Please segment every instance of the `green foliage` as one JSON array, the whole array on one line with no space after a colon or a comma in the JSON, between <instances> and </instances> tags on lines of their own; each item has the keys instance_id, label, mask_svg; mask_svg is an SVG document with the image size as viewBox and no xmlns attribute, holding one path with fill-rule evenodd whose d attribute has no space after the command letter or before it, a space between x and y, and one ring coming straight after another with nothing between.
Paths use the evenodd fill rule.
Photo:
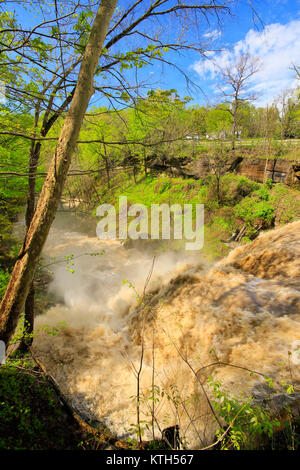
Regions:
<instances>
[{"instance_id":1,"label":"green foliage","mask_svg":"<svg viewBox=\"0 0 300 470\"><path fill-rule=\"evenodd\" d=\"M218 138L223 138L230 135L232 123L232 117L230 113L226 110L226 106L216 106L218 107L213 107L207 110L206 119L206 127L207 133L213 137Z\"/></svg>"},{"instance_id":2,"label":"green foliage","mask_svg":"<svg viewBox=\"0 0 300 470\"><path fill-rule=\"evenodd\" d=\"M40 332L44 332L50 336L54 336L62 329L66 327L66 323L64 321L58 322L55 326L51 327L47 324L43 325L39 328L35 329L32 333L28 333L28 329L29 323L25 318L25 314L23 312L19 318L18 324L16 330L12 340L11 340L10 344L16 344L23 339L25 342L37 336Z\"/></svg>"},{"instance_id":3,"label":"green foliage","mask_svg":"<svg viewBox=\"0 0 300 470\"><path fill-rule=\"evenodd\" d=\"M26 200L28 182L26 176L15 176L14 173L23 172L22 169L28 166L29 149L30 145L28 141L22 143L15 137L2 137L0 141L0 170L2 174L0 177L0 300L2 297L9 279L9 275L19 250L18 243L13 233L13 223L16 222ZM31 128L32 122L32 116L25 114L8 114L5 108L0 106L0 126L4 129L11 130L14 125L19 132L27 132ZM37 190L41 186L37 184Z\"/></svg>"},{"instance_id":4,"label":"green foliage","mask_svg":"<svg viewBox=\"0 0 300 470\"><path fill-rule=\"evenodd\" d=\"M209 379L214 395L213 405L215 410L218 414L225 422L225 428L217 430L216 438L221 442L221 450L230 450L253 449L259 447L259 438L266 437L271 440L273 436L275 428L280 426L280 422L271 416L271 414L261 407L254 405L252 397L246 399L233 397L221 388L222 383L214 381L211 376Z\"/></svg>"},{"instance_id":5,"label":"green foliage","mask_svg":"<svg viewBox=\"0 0 300 470\"><path fill-rule=\"evenodd\" d=\"M268 202L269 196L264 190L260 190L260 194L254 194L251 196L244 198L240 203L235 206L234 211L235 216L243 220L250 227L258 223L262 223L265 228L271 227L274 219L275 209L272 205ZM263 196L263 199L260 197Z\"/></svg>"},{"instance_id":6,"label":"green foliage","mask_svg":"<svg viewBox=\"0 0 300 470\"><path fill-rule=\"evenodd\" d=\"M161 186L160 186L158 190L159 194L161 194L170 189L171 187L171 182L167 180L166 181L165 180Z\"/></svg>"},{"instance_id":7,"label":"green foliage","mask_svg":"<svg viewBox=\"0 0 300 470\"><path fill-rule=\"evenodd\" d=\"M8 360L6 364L0 367L0 379L1 383L0 392L0 450L22 450L69 449L76 448L76 442L78 438L75 434L68 418L55 394L44 377L32 371L33 365L31 361L27 360Z\"/></svg>"},{"instance_id":8,"label":"green foliage","mask_svg":"<svg viewBox=\"0 0 300 470\"><path fill-rule=\"evenodd\" d=\"M0 299L1 299L5 291L7 284L9 280L10 275L8 271L0 268Z\"/></svg>"},{"instance_id":9,"label":"green foliage","mask_svg":"<svg viewBox=\"0 0 300 470\"><path fill-rule=\"evenodd\" d=\"M234 216L241 219L248 227L248 231L247 236L253 237L256 233L253 227L258 224L262 226L264 229L271 228L276 220L276 223L283 224L297 220L300 216L300 199L299 192L294 190L283 184L269 185L257 185L259 188L243 199L234 207Z\"/></svg>"},{"instance_id":10,"label":"green foliage","mask_svg":"<svg viewBox=\"0 0 300 470\"><path fill-rule=\"evenodd\" d=\"M228 231L230 227L230 223L222 217L220 216L216 216L213 220L213 225L217 226L226 231Z\"/></svg>"},{"instance_id":11,"label":"green foliage","mask_svg":"<svg viewBox=\"0 0 300 470\"><path fill-rule=\"evenodd\" d=\"M262 187L253 194L256 196L258 196L259 199L263 201L269 201L270 197L270 193L267 187Z\"/></svg>"},{"instance_id":12,"label":"green foliage","mask_svg":"<svg viewBox=\"0 0 300 470\"><path fill-rule=\"evenodd\" d=\"M272 179L270 179L268 178L265 182L265 187L269 190L271 190L273 187L273 183Z\"/></svg>"},{"instance_id":13,"label":"green foliage","mask_svg":"<svg viewBox=\"0 0 300 470\"><path fill-rule=\"evenodd\" d=\"M28 167L28 162L30 145L29 141L21 141L15 136L2 137L0 141L0 169L2 174L0 178L0 232L2 236L10 233L11 229L10 223L16 219L17 215L20 211L20 207L25 203L28 183L26 173L23 169ZM29 114L8 114L6 109L0 106L0 127L9 131L13 129L18 132L28 133L31 130L33 119ZM36 190L40 189L39 183ZM21 172L21 176L17 175Z\"/></svg>"},{"instance_id":14,"label":"green foliage","mask_svg":"<svg viewBox=\"0 0 300 470\"><path fill-rule=\"evenodd\" d=\"M288 187L283 184L275 184L270 193L270 197L269 202L275 210L276 218L276 222L279 224L283 224L291 222L300 218L300 196L299 191L293 189Z\"/></svg>"},{"instance_id":15,"label":"green foliage","mask_svg":"<svg viewBox=\"0 0 300 470\"><path fill-rule=\"evenodd\" d=\"M259 187L259 184L243 176L236 177L235 175L235 179L237 179L237 187L242 197L248 196L249 194ZM234 175L231 175L231 179L233 176Z\"/></svg>"},{"instance_id":16,"label":"green foliage","mask_svg":"<svg viewBox=\"0 0 300 470\"><path fill-rule=\"evenodd\" d=\"M209 377L208 381L212 391L213 397L211 404L218 418L218 426L212 448L222 450L282 449L286 448L296 450L299 444L297 427L299 423L288 407L276 412L266 405L262 406L257 404L252 396L234 396L224 389L221 382ZM144 419L135 424L131 424L129 431L137 436L137 439L133 438L129 439L132 448L139 448L139 439L146 436L146 432L153 434L153 422L161 426L170 426L174 421L174 416L180 415L181 410L186 410L189 405L196 403L200 398L196 395L182 397L176 384L170 384L167 388L156 385L140 393L139 400L139 406ZM156 439L147 441L145 449L170 449L169 443L163 439ZM156 412L166 404L173 410L161 417L158 424ZM272 378L266 377L265 382L270 389L269 398L275 393L275 385ZM283 383L283 393L291 394L295 392L292 385ZM183 432L180 437L181 445L185 446L189 445ZM280 417L286 414L287 418L284 422ZM137 396L130 397L136 402ZM220 427L219 422L225 423ZM198 426L195 419L194 426ZM255 372L250 372L251 376Z\"/></svg>"},{"instance_id":17,"label":"green foliage","mask_svg":"<svg viewBox=\"0 0 300 470\"><path fill-rule=\"evenodd\" d=\"M222 187L223 201L220 205L211 195L215 183L213 178L209 176L204 180L198 180L160 176L149 175L134 184L129 184L124 173L124 182L106 196L105 202L111 203L117 206L119 195L127 195L129 205L136 203L144 204L148 208L153 204L205 204L205 238L204 251L212 260L219 256L225 255L228 249L221 240L229 239L233 232L245 225L247 230L242 241L246 242L256 237L260 228L266 229L271 228L275 223L287 223L300 217L300 198L299 193L284 185L276 184L270 190L263 185L250 180L245 177L233 174L225 174L222 178ZM150 231L150 219L148 226Z\"/></svg>"},{"instance_id":18,"label":"green foliage","mask_svg":"<svg viewBox=\"0 0 300 470\"><path fill-rule=\"evenodd\" d=\"M246 178L246 177L230 173L222 175L220 185L221 183L222 199L222 205L230 206L234 206L247 196L251 194L261 186L259 184ZM214 180L207 179L207 184L211 186L214 184Z\"/></svg>"},{"instance_id":19,"label":"green foliage","mask_svg":"<svg viewBox=\"0 0 300 470\"><path fill-rule=\"evenodd\" d=\"M262 220L269 223L273 220L274 214L274 208L267 204L263 201L254 202L252 198L251 200L243 201L237 208L236 206L235 212L236 216L241 218L249 223L254 223L258 219Z\"/></svg>"}]
</instances>

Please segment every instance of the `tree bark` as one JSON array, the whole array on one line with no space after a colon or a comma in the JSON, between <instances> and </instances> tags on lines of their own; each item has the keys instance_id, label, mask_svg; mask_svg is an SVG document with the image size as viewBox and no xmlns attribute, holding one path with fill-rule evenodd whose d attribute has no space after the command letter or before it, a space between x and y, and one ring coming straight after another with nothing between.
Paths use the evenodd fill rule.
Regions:
<instances>
[{"instance_id":1,"label":"tree bark","mask_svg":"<svg viewBox=\"0 0 300 470\"><path fill-rule=\"evenodd\" d=\"M30 225L34 215L35 207L35 191L36 173L39 157L41 144L37 143L35 146L33 140L33 145L31 149L29 167L28 193L27 200L27 205L25 217L26 229L26 233L28 232ZM24 334L22 339L18 348L20 352L25 352L29 346L31 346L33 340L32 336L34 321L35 290L34 285L33 279L25 302L24 330Z\"/></svg>"},{"instance_id":2,"label":"tree bark","mask_svg":"<svg viewBox=\"0 0 300 470\"><path fill-rule=\"evenodd\" d=\"M236 130L236 118L238 103L237 105L237 100L235 99L233 111L233 117L232 134L232 141L231 150L235 150L235 146Z\"/></svg>"},{"instance_id":3,"label":"tree bark","mask_svg":"<svg viewBox=\"0 0 300 470\"><path fill-rule=\"evenodd\" d=\"M30 151L29 164L28 192L27 197L27 204L25 216L26 230L26 235L28 231L35 212L35 199L36 179L36 175L41 149L41 141L35 142L33 139ZM27 351L28 347L32 345L33 339L30 335L32 334L34 326L34 317L35 295L34 281L32 281L28 295L25 302L24 333L23 337L18 348L19 352L23 353ZM74 91L73 90L56 112L49 118L49 114L52 106L53 98L50 99L46 112L44 116L42 129L40 133L41 137L45 137L60 115L60 114L69 104L73 96ZM39 101L36 107L35 116L34 131L36 134L40 113L40 106L41 102ZM68 72L72 71L74 67L72 65Z\"/></svg>"},{"instance_id":4,"label":"tree bark","mask_svg":"<svg viewBox=\"0 0 300 470\"><path fill-rule=\"evenodd\" d=\"M27 199L27 203L25 215L25 222L26 234L27 234L34 214L35 206L35 188L37 167L40 153L41 143L33 140L30 147L29 166L28 188ZM29 346L31 346L33 339L31 335L33 331L34 317L34 310L35 296L34 281L32 281L25 303L25 310L23 332L23 336L18 347L18 351L22 353L26 352ZM40 115L40 109L41 101L39 100L35 108L34 131L35 136Z\"/></svg>"},{"instance_id":5,"label":"tree bark","mask_svg":"<svg viewBox=\"0 0 300 470\"><path fill-rule=\"evenodd\" d=\"M90 99L93 93L93 80L99 60L110 21L118 0L102 0L96 15L82 61L74 94L70 107L63 125L47 176L42 189L33 218L25 238L24 243L14 268L0 307L0 339L8 343L15 329L20 314L22 310L32 282L39 258L54 218L61 195L85 113Z\"/></svg>"},{"instance_id":6,"label":"tree bark","mask_svg":"<svg viewBox=\"0 0 300 470\"><path fill-rule=\"evenodd\" d=\"M109 190L110 188L110 164L107 153L106 149L106 145L104 143L104 157L106 170L107 180L107 186ZM103 135L103 139L104 141L104 137Z\"/></svg>"},{"instance_id":7,"label":"tree bark","mask_svg":"<svg viewBox=\"0 0 300 470\"><path fill-rule=\"evenodd\" d=\"M144 146L143 156L144 164L144 169L145 177L147 177L147 163L146 150Z\"/></svg>"}]
</instances>

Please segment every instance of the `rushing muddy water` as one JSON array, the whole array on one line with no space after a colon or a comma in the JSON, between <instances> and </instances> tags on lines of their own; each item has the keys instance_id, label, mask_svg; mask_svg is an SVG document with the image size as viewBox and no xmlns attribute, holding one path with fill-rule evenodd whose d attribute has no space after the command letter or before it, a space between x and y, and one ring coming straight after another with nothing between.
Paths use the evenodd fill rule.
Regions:
<instances>
[{"instance_id":1,"label":"rushing muddy water","mask_svg":"<svg viewBox=\"0 0 300 470\"><path fill-rule=\"evenodd\" d=\"M154 292L145 305L137 309L137 294L142 295L146 279L153 261L152 253L125 249L118 241L102 241L92 236L93 231L73 229L74 218L66 215L58 218L51 230L44 252L45 256L59 261L66 255L74 255L73 264L60 263L52 264L53 278L49 289L57 297L58 304L37 318L36 326L47 325L54 326L63 320L66 325L53 337L40 332L34 341L34 349L75 407L84 415L105 422L120 438L135 434L130 430L136 422L137 373L141 363L142 343L144 349L140 381L141 387L140 403L141 420L150 423L152 410L151 389L153 384L157 387L154 424L156 436L161 435L159 430L178 423L189 447L198 448L210 442L216 428L201 388L201 382L209 394L208 376L221 381L224 387L236 396L254 394L257 398L267 392L264 377L228 365L204 367L218 361L233 364L266 374L276 382L285 379L300 383L300 366L295 351L300 339L300 246L300 222L266 233L251 244L234 250L222 261L210 266L201 257L201 253L163 253L156 258L148 289ZM95 256L89 255L103 250L103 254ZM134 288L123 282L128 279ZM150 438L152 433L151 429L145 433Z\"/></svg>"}]
</instances>

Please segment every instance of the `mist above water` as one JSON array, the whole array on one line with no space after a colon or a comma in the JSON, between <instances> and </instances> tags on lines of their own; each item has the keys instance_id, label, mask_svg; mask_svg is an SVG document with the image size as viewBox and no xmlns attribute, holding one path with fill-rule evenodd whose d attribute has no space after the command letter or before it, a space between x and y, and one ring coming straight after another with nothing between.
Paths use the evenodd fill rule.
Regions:
<instances>
[{"instance_id":1,"label":"mist above water","mask_svg":"<svg viewBox=\"0 0 300 470\"><path fill-rule=\"evenodd\" d=\"M67 216L54 224L44 250L45 256L60 259L67 255L74 255L74 265L59 263L50 266L54 273L50 289L59 302L47 312L36 319L36 326L47 325L54 326L63 320L66 324L55 337L40 333L34 341L35 351L76 408L86 415L104 422L120 437L132 435L130 429L136 421L136 383L135 369L139 368L143 341L144 355L141 382L141 420L151 421L151 388L153 383L174 398L160 397L155 407L156 435L160 434L159 430L178 423L190 447L201 447L211 441L215 427L199 384L199 378L208 390L207 379L209 375L221 381L228 390L235 394L264 393L265 382L259 375L249 376L249 372L229 366L202 368L217 361L223 361L259 371L279 380L288 377L287 367L278 364L288 360L288 352L300 338L299 245L300 222L266 233L250 245L236 249L220 262L208 267L200 253L163 253L156 258L148 290L155 292L148 306L138 308L137 293L141 295L153 261L152 253L126 249L117 241L104 241L72 229ZM300 381L299 365L293 365L293 381ZM96 256L86 254L102 250L104 254ZM128 280L134 287L124 284L122 280ZM192 366L194 373L183 359ZM68 266L74 273L67 271Z\"/></svg>"}]
</instances>

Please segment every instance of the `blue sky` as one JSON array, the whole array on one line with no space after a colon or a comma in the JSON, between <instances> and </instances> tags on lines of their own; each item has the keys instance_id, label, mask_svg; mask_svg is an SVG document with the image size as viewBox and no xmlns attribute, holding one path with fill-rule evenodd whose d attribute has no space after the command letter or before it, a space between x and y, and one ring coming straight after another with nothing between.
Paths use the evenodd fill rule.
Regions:
<instances>
[{"instance_id":1,"label":"blue sky","mask_svg":"<svg viewBox=\"0 0 300 470\"><path fill-rule=\"evenodd\" d=\"M256 106L265 105L277 99L280 94L287 89L294 89L297 85L295 74L290 68L292 63L300 65L300 0L259 0L253 2L261 21L253 22L246 0L240 3L234 11L235 17L225 19L222 29L218 30L213 25L203 34L215 38L211 45L211 49L220 49L219 52L211 53L209 61L192 55L185 57L180 64L183 69L188 72L193 81L202 88L202 93L193 92L194 99L193 104L213 104L221 98L216 85L221 79L214 64L214 60L218 65L233 64L236 57L242 53L249 52L251 56L257 57L259 61L259 71L249 83L250 90L257 95ZM184 80L176 74L168 73L165 80L169 85L179 90L182 95L188 93L184 85Z\"/></svg>"},{"instance_id":2,"label":"blue sky","mask_svg":"<svg viewBox=\"0 0 300 470\"><path fill-rule=\"evenodd\" d=\"M273 102L284 90L296 88L297 84L294 73L290 68L292 63L300 65L300 0L251 0L261 21L257 20L253 22L248 0L239 0L232 11L233 15L225 18L220 28L213 22L209 25L204 21L200 26L200 40L210 44L206 47L216 52L209 53L209 59L201 58L198 53L190 52L177 56L173 53L166 54L166 59L176 63L202 91L196 88L187 89L184 77L176 70L166 66L163 67L156 65L138 70L138 75L142 81L146 81L150 88L177 89L181 96L190 95L193 99L192 104L213 104L221 100L216 84L221 80L214 63L221 65L233 64L235 59L241 53L248 52L259 60L259 71L249 83L249 87L258 97L255 103L257 106ZM20 22L33 26L37 23L38 19L14 3L14 7L18 11ZM187 39L193 43L195 31L187 31ZM163 26L172 38L172 25L169 23ZM119 0L118 6L133 4L128 0ZM129 73L130 79L135 79L135 73ZM94 104L98 105L103 104L98 98Z\"/></svg>"}]
</instances>

